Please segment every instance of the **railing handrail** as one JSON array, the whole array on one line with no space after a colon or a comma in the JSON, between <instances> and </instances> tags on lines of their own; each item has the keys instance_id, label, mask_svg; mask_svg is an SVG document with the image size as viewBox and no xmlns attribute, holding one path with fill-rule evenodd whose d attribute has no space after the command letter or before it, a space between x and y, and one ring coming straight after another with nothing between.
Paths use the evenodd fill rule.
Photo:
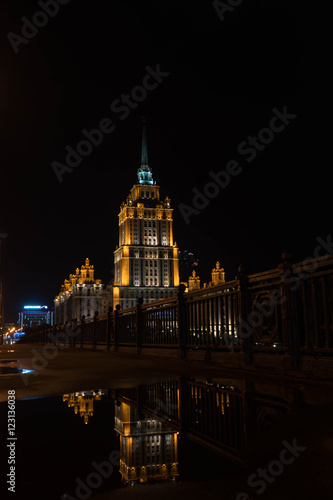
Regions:
<instances>
[{"instance_id":1,"label":"railing handrail","mask_svg":"<svg viewBox=\"0 0 333 500\"><path fill-rule=\"evenodd\" d=\"M80 341L73 340L73 345L91 342L95 348L98 343L114 346L115 351L119 345L136 345L139 354L142 346L179 348L183 356L187 349L217 349L221 351L243 351L248 364L252 362L254 353L263 352L284 352L289 354L296 366L300 357L311 352L326 353L333 356L333 326L331 317L333 281L333 254L307 259L293 264L288 255L284 253L284 261L277 267L267 271L248 275L242 266L234 280L185 293L179 286L178 293L171 297L160 299L124 309L111 310L106 314L75 320L59 326L30 333L22 338L22 342L49 342L48 336L71 328L75 325L80 328Z\"/></svg>"}]
</instances>

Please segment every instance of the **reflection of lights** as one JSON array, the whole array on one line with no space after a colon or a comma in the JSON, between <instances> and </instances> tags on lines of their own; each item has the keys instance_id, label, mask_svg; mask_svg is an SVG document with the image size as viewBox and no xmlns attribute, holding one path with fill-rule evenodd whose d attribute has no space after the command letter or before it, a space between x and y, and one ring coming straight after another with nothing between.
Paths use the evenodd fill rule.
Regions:
<instances>
[{"instance_id":1,"label":"reflection of lights","mask_svg":"<svg viewBox=\"0 0 333 500\"><path fill-rule=\"evenodd\" d=\"M96 391L92 390L88 391L84 391L67 394L63 394L63 402L68 401L68 406L73 408L75 414L80 413L80 417L83 417L84 421L84 424L88 424L89 418L93 416L94 408L94 404L95 400L100 400L104 394L101 390Z\"/></svg>"}]
</instances>

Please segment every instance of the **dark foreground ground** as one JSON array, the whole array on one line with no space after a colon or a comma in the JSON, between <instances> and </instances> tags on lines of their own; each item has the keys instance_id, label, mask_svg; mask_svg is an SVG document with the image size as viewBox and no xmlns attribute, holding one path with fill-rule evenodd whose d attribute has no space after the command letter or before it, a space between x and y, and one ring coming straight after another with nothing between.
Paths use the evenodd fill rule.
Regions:
<instances>
[{"instance_id":1,"label":"dark foreground ground","mask_svg":"<svg viewBox=\"0 0 333 500\"><path fill-rule=\"evenodd\" d=\"M214 461L214 457L203 452L193 452L190 443L184 458L193 470L194 480L181 479L175 482L122 487L109 491L94 491L87 497L102 500L152 499L167 500L208 498L226 500L232 499L245 500L259 498L276 500L313 499L326 500L333 496L333 382L322 383L317 388L314 381L306 381L307 385L313 383L313 391L323 394L315 405L297 409L293 415L281 420L274 430L267 430L256 440L254 456L247 470L226 462ZM140 357L118 353L60 350L54 358L45 361L46 353L41 347L25 345L0 346L0 360L18 360L24 368L37 369L36 373L21 375L0 375L0 401L6 402L8 390L15 390L17 399L41 397L103 387L114 387L123 388L164 378L191 377L217 379L223 380L233 376L243 380L247 376L241 373L232 374L216 364L144 356ZM295 440L302 449L294 462L285 466L272 482L265 482L265 491L259 493L259 486L250 486L247 482L250 475L258 472L258 467L265 469L274 461L278 460L284 441L291 443ZM39 480L33 477L24 497L36 500L41 497L34 495L34 482ZM284 383L293 384L292 380L287 381L281 372L281 376L266 380L267 383L275 384ZM8 493L0 498L20 498ZM199 473L204 467L206 471L205 478ZM257 374L251 378L263 379L263 375ZM44 498L50 498L46 490Z\"/></svg>"},{"instance_id":2,"label":"dark foreground ground","mask_svg":"<svg viewBox=\"0 0 333 500\"><path fill-rule=\"evenodd\" d=\"M7 400L7 389L15 389L17 399L59 394L97 387L130 387L137 384L146 383L154 379L176 378L181 376L219 379L238 378L242 380L265 380L274 384L282 382L294 383L296 388L303 383L316 385L316 381L306 379L294 381L282 372L277 375L271 375L259 373L249 374L240 370L232 370L223 368L218 362L205 361L184 360L159 356L137 355L123 353L107 352L103 350L94 351L89 349L79 350L61 349L54 351L44 346L24 344L16 344L11 346L0 345L0 364L5 360L18 360L17 366L34 370L34 372L20 375L0 375L0 402ZM327 397L332 394L333 380L320 382L321 391L326 386Z\"/></svg>"},{"instance_id":3,"label":"dark foreground ground","mask_svg":"<svg viewBox=\"0 0 333 500\"><path fill-rule=\"evenodd\" d=\"M131 387L139 383L147 383L153 379L176 378L180 376L210 378L214 376L230 376L230 372L224 371L218 364L143 355L139 356L129 354L110 352L99 350L93 351L88 349L82 350L63 349L56 351L48 351L47 347L23 344L8 346L0 346L0 360L18 360L21 367L37 370L31 374L19 375L0 375L0 402L7 400L7 389L15 389L17 399L59 394L97 387ZM48 359L47 356L54 356L54 359Z\"/></svg>"}]
</instances>

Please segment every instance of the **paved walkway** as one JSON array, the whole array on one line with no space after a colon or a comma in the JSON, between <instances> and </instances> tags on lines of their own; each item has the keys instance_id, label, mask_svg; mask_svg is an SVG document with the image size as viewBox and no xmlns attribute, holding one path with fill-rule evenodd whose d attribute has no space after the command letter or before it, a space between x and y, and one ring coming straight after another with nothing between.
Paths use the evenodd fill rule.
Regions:
<instances>
[{"instance_id":1,"label":"paved walkway","mask_svg":"<svg viewBox=\"0 0 333 500\"><path fill-rule=\"evenodd\" d=\"M64 349L60 350L53 350L37 345L19 344L11 346L0 346L0 360L19 360L22 367L37 370L33 373L9 375L0 375L0 402L6 399L8 389L15 389L17 398L26 398L86 390L98 388L121 387L129 387L139 383L147 383L155 379L175 378L181 376L210 377L223 374L223 370L212 364L172 358L154 357L102 351Z\"/></svg>"},{"instance_id":2,"label":"paved walkway","mask_svg":"<svg viewBox=\"0 0 333 500\"><path fill-rule=\"evenodd\" d=\"M17 360L20 367L36 370L32 373L9 375L0 375L0 402L7 399L7 390L15 388L18 399L66 393L99 388L128 387L141 383L146 383L157 379L176 378L182 376L217 380L219 378L225 381L229 378L243 380L262 380L263 375L259 373L251 374L237 370L225 369L220 363L177 359L144 355L138 355L110 352L99 350L93 351L89 349L82 350L58 349L53 350L48 346L44 347L39 345L19 344L11 346L0 346L0 360ZM275 383L287 382L299 386L301 380L293 380L286 378L283 373L269 376L265 374L265 380ZM320 382L321 387L327 386L327 394L332 393L333 382Z\"/></svg>"}]
</instances>

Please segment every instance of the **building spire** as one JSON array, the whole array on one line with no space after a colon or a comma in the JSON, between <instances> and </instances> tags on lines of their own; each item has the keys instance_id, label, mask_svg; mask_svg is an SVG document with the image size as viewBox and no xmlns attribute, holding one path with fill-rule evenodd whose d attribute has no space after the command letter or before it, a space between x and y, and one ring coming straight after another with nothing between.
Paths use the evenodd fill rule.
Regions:
<instances>
[{"instance_id":1,"label":"building spire","mask_svg":"<svg viewBox=\"0 0 333 500\"><path fill-rule=\"evenodd\" d=\"M142 141L141 163L141 167L146 166L148 167L148 158L147 141L146 126L146 122L147 121L143 120L143 124Z\"/></svg>"},{"instance_id":2,"label":"building spire","mask_svg":"<svg viewBox=\"0 0 333 500\"><path fill-rule=\"evenodd\" d=\"M152 171L148 164L148 156L147 141L146 126L146 122L147 121L143 120L142 144L141 159L141 166L138 170L138 182L141 184L150 184L150 185L154 184L152 173Z\"/></svg>"}]
</instances>

